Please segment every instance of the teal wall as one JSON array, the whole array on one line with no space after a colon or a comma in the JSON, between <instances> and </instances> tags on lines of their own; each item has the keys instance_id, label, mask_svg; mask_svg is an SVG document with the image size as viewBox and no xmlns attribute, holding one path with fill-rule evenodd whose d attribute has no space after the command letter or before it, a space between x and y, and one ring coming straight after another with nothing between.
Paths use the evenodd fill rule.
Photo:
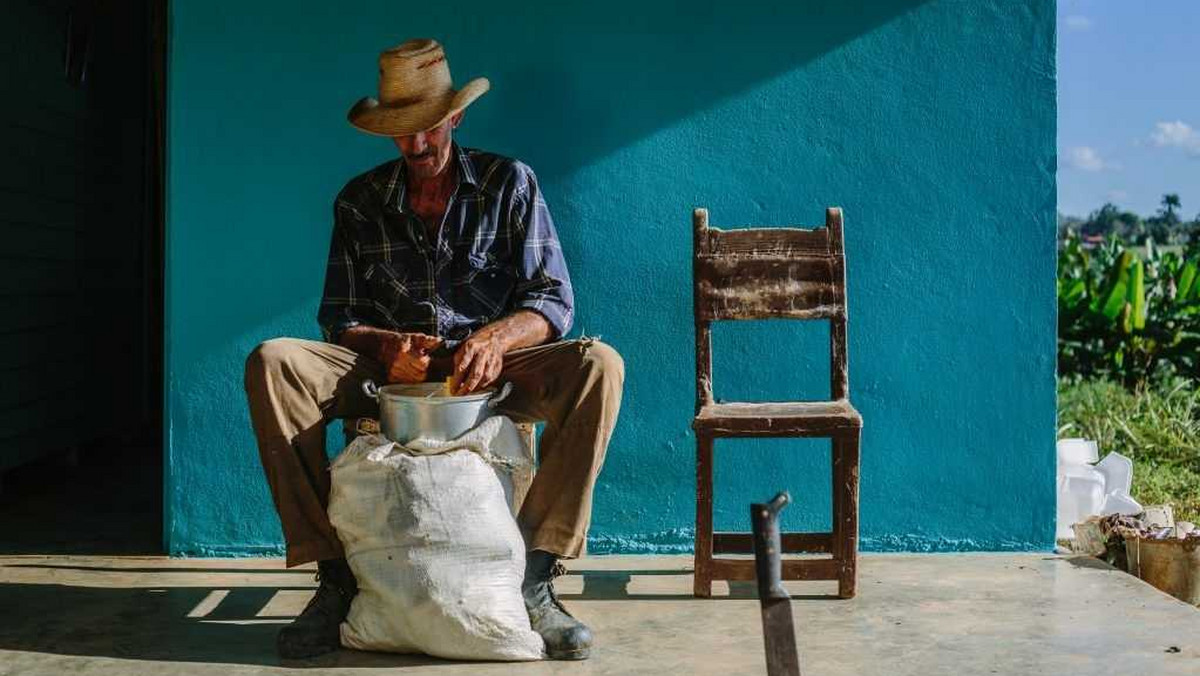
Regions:
<instances>
[{"instance_id":1,"label":"teal wall","mask_svg":"<svg viewBox=\"0 0 1200 676\"><path fill-rule=\"evenodd\" d=\"M875 550L1047 549L1053 544L1055 413L1055 10L1053 0L845 0L713 2L496 3L467 0L446 4L364 0L351 11L333 2L269 0L240 4L174 0L170 52L167 544L175 555L278 552L280 534L249 427L241 381L243 358L258 342L278 335L318 337L314 319L331 224L331 201L346 179L394 154L389 141L358 134L343 119L349 105L375 88L377 52L410 36L435 36L445 44L458 81L486 74L494 88L467 111L459 141L522 159L538 171L578 286L576 331L601 336L625 356L628 374L624 411L598 489L592 533L592 551L687 551L693 522L694 444L689 428L694 395L690 284L691 208L709 206L714 224L822 224L826 205L844 206L849 276L851 395L863 415L862 545ZM717 327L716 394L727 399L828 396L827 329L820 325L762 322ZM747 527L746 505L786 486L797 500L785 526L816 529L829 524L828 445L815 441L728 441L717 444L718 527Z\"/></svg>"}]
</instances>

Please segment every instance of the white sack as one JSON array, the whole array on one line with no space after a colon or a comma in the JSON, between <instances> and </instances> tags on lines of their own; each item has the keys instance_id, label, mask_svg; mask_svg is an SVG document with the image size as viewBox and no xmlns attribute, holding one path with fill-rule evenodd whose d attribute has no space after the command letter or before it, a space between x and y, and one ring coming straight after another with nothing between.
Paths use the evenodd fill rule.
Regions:
<instances>
[{"instance_id":1,"label":"white sack","mask_svg":"<svg viewBox=\"0 0 1200 676\"><path fill-rule=\"evenodd\" d=\"M507 427L520 442L510 421L496 416L477 428L475 438L484 433L484 444L471 450L407 449L376 435L359 437L333 462L329 514L360 587L341 630L341 644L355 649L409 653L418 652L449 659L532 660L543 657L543 640L531 628L520 590L525 564L524 542L508 505L497 466L512 466L509 459L502 460L488 452L487 443ZM436 455L414 455L418 453L441 452Z\"/></svg>"},{"instance_id":2,"label":"white sack","mask_svg":"<svg viewBox=\"0 0 1200 676\"><path fill-rule=\"evenodd\" d=\"M510 510L513 506L513 476L516 472L529 469L531 462L521 434L511 420L505 416L497 415L488 418L457 438L448 441L434 440L419 437L400 447L414 455L435 455L453 450L464 449L477 452L490 464L497 468L497 475L501 481Z\"/></svg>"}]
</instances>

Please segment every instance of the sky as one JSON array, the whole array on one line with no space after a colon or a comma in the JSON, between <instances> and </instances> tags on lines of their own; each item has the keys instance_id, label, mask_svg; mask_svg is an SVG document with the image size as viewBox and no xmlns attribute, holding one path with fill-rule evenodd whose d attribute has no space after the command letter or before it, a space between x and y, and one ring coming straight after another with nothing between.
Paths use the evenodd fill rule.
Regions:
<instances>
[{"instance_id":1,"label":"sky","mask_svg":"<svg viewBox=\"0 0 1200 676\"><path fill-rule=\"evenodd\" d=\"M1146 216L1155 213L1164 192L1180 195L1184 219L1200 215L1200 0L1058 0L1058 210L1064 214L1084 216L1108 201Z\"/></svg>"}]
</instances>

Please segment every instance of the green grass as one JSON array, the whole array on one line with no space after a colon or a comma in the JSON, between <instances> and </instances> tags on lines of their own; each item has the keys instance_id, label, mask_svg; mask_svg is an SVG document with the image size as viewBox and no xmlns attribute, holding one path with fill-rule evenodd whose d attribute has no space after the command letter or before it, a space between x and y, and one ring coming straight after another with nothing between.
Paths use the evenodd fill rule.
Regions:
<instances>
[{"instance_id":1,"label":"green grass","mask_svg":"<svg viewBox=\"0 0 1200 676\"><path fill-rule=\"evenodd\" d=\"M1116 451L1132 458L1134 462L1133 497L1144 505L1169 503L1174 506L1177 520L1200 521L1200 387L1187 380L1132 392L1115 383L1101 380L1075 382L1059 381L1059 438L1080 437L1097 440L1102 458L1107 452Z\"/></svg>"}]
</instances>

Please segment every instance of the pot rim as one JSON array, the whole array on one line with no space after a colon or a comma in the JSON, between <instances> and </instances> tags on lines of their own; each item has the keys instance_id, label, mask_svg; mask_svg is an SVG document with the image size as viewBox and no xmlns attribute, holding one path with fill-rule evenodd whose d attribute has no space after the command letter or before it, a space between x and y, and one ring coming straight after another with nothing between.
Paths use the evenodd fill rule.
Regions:
<instances>
[{"instance_id":1,"label":"pot rim","mask_svg":"<svg viewBox=\"0 0 1200 676\"><path fill-rule=\"evenodd\" d=\"M448 396L438 394L434 391L427 394L414 394L411 390L424 387L432 389L431 386L442 387L443 383L419 383L417 384L392 384L379 387L379 396L395 402L414 403L428 405L445 405L477 402L491 399L496 393L495 388L488 388L468 395ZM410 393L403 393L407 389Z\"/></svg>"}]
</instances>

